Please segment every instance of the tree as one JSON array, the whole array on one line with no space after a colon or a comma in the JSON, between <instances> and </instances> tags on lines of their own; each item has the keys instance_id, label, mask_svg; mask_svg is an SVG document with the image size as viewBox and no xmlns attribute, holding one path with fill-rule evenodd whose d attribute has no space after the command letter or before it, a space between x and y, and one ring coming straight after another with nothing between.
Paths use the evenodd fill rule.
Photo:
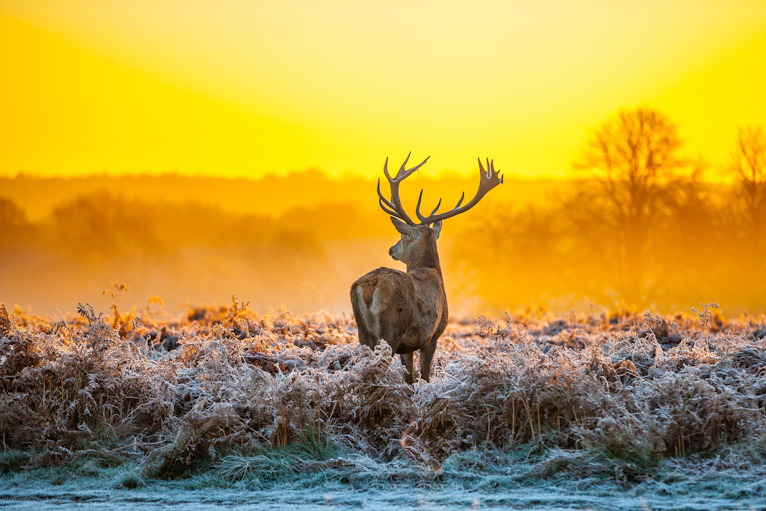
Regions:
<instances>
[{"instance_id":1,"label":"tree","mask_svg":"<svg viewBox=\"0 0 766 511\"><path fill-rule=\"evenodd\" d=\"M12 200L4 197L0 197L0 245L18 242L29 228L29 224L26 217L25 211Z\"/></svg>"},{"instance_id":2,"label":"tree","mask_svg":"<svg viewBox=\"0 0 766 511\"><path fill-rule=\"evenodd\" d=\"M728 169L735 179L734 197L735 217L738 221L743 244L746 251L748 271L752 276L764 277L764 250L766 246L766 131L761 127L749 127L739 128L736 144L732 151Z\"/></svg>"},{"instance_id":3,"label":"tree","mask_svg":"<svg viewBox=\"0 0 766 511\"><path fill-rule=\"evenodd\" d=\"M678 155L682 143L674 123L658 111L643 107L630 110L620 110L608 118L589 136L574 164L575 170L592 171L594 175L580 183L575 194L564 200L564 208L572 224L576 236L587 250L585 256L599 258L603 269L611 273L611 281L622 299L636 304L646 300L648 270L652 259L650 248L659 230L658 226L667 200L681 176L680 171L690 164Z\"/></svg>"},{"instance_id":4,"label":"tree","mask_svg":"<svg viewBox=\"0 0 766 511\"><path fill-rule=\"evenodd\" d=\"M137 255L154 257L163 254L163 240L159 233L161 220L152 214L156 212L137 200L130 201L124 197L103 191L92 194L80 196L70 202L57 206L52 213L52 224L54 231L60 237L57 241L58 246L83 260L104 262L121 258L127 258Z\"/></svg>"},{"instance_id":5,"label":"tree","mask_svg":"<svg viewBox=\"0 0 766 511\"><path fill-rule=\"evenodd\" d=\"M572 293L562 278L562 260L560 247L563 236L561 222L552 208L538 205L517 206L509 202L497 202L485 205L485 215L473 219L465 225L461 233L452 238L462 240L453 246L450 260L454 261L467 261L470 274L460 274L464 269L463 263L456 265L457 273L449 281L461 283L463 287L453 288L456 293L464 293L472 297L481 296L483 309L500 313L511 308L543 304L548 298Z\"/></svg>"}]
</instances>

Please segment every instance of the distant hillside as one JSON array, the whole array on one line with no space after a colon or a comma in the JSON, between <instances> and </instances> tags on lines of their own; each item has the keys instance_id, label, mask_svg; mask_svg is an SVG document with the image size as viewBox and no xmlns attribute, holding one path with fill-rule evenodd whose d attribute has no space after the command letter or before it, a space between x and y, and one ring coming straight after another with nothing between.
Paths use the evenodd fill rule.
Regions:
<instances>
[{"instance_id":1,"label":"distant hillside","mask_svg":"<svg viewBox=\"0 0 766 511\"><path fill-rule=\"evenodd\" d=\"M356 203L363 207L378 207L374 181L358 177L331 178L316 169L281 177L270 176L257 180L172 175L154 176L125 176L117 177L99 176L68 178L45 178L20 175L12 178L0 177L0 197L8 197L22 207L31 221L38 221L49 214L54 207L80 196L106 190L129 198L172 203L191 201L222 208L231 212L279 216L291 209L328 203ZM414 205L420 188L425 188L424 197L425 206L433 207L440 196L444 197L444 204L449 206L458 200L463 190L469 198L476 191L478 176L463 177L450 173L438 181L416 173L401 187L405 203ZM523 179L506 176L504 186L491 197L495 202L511 202L519 204L546 203L552 195L567 187L567 181L551 179ZM384 193L388 193L385 180L383 184Z\"/></svg>"}]
</instances>

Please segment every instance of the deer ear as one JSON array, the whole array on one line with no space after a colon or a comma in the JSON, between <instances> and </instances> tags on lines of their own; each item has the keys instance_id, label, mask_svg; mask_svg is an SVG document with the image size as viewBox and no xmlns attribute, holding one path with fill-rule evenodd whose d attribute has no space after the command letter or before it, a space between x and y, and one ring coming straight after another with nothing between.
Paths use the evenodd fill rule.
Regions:
<instances>
[{"instance_id":1,"label":"deer ear","mask_svg":"<svg viewBox=\"0 0 766 511\"><path fill-rule=\"evenodd\" d=\"M438 239L440 235L440 233L442 229L443 224L441 220L439 220L432 225L432 229L436 232L436 238Z\"/></svg>"},{"instance_id":2,"label":"deer ear","mask_svg":"<svg viewBox=\"0 0 766 511\"><path fill-rule=\"evenodd\" d=\"M400 234L412 236L414 230L412 227L393 216L390 216L391 220L394 226Z\"/></svg>"}]
</instances>

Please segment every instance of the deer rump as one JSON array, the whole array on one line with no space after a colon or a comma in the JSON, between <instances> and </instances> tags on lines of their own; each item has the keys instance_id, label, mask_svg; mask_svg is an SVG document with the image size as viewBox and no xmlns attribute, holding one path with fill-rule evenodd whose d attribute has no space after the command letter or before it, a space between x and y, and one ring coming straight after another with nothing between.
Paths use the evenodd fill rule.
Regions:
<instances>
[{"instance_id":1,"label":"deer rump","mask_svg":"<svg viewBox=\"0 0 766 511\"><path fill-rule=\"evenodd\" d=\"M446 297L440 284L440 277L436 269L428 268L416 270L408 273L388 268L379 268L359 278L352 286L350 294L354 315L357 320L360 342L372 348L382 339L391 346L393 353L407 354L417 350L431 351L427 355L433 355L437 340L446 327L448 315Z\"/></svg>"}]
</instances>

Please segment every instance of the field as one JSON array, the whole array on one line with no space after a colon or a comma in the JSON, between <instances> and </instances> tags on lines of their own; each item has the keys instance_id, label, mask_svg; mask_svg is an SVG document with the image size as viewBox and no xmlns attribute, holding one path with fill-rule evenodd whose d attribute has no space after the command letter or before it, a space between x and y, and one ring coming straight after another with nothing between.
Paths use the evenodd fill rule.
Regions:
<instances>
[{"instance_id":1,"label":"field","mask_svg":"<svg viewBox=\"0 0 766 511\"><path fill-rule=\"evenodd\" d=\"M725 319L715 304L703 305L695 316L662 316L635 312L553 318L538 310L493 321L486 318L451 322L440 341L430 383L405 384L403 366L385 343L372 350L358 344L354 319L333 317L323 312L299 318L284 310L260 316L233 298L231 306L189 309L182 319L164 316L156 305L107 316L81 304L78 317L51 319L0 309L0 429L3 445L0 482L2 498L101 502L126 498L151 506L198 490L203 501L217 491L228 496L210 502L233 506L240 502L231 491L267 494L276 502L305 490L319 507L333 501L333 492L344 492L343 505L376 507L400 492L399 503L440 507L527 501L526 508L610 508L617 491L625 508L672 508L684 494L687 503L701 499L698 509L728 509L735 504L761 507L766 501L766 353L766 320L760 318Z\"/></svg>"}]
</instances>

